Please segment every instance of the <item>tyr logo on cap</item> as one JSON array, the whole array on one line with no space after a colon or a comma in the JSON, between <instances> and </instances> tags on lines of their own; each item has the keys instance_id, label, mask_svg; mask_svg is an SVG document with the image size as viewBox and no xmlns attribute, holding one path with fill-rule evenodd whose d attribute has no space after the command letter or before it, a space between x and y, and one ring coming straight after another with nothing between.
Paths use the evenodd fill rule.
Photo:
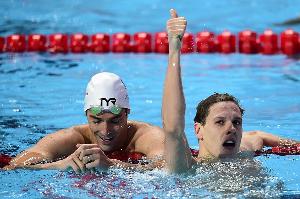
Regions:
<instances>
[{"instance_id":1,"label":"tyr logo on cap","mask_svg":"<svg viewBox=\"0 0 300 199\"><path fill-rule=\"evenodd\" d=\"M116 102L116 98L108 98L110 99L104 98L100 98L100 105L103 106L103 103L106 102L106 106L109 106L110 101L114 106Z\"/></svg>"}]
</instances>

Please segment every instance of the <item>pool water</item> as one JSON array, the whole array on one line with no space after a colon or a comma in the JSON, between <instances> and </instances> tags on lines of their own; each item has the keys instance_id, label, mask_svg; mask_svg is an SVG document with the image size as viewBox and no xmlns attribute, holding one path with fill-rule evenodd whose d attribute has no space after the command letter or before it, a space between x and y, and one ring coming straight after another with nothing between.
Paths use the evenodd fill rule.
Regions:
<instances>
[{"instance_id":1,"label":"pool water","mask_svg":"<svg viewBox=\"0 0 300 199\"><path fill-rule=\"evenodd\" d=\"M90 77L97 72L104 71L114 72L122 77L129 91L131 110L130 119L148 122L161 127L161 105L163 84L167 62L167 56L158 54L47 54L28 53L18 54L0 54L0 153L14 155L29 147L48 133L75 125L87 122L83 111L83 98L86 85ZM0 171L0 198L7 198L159 198L237 198L300 197L300 175L298 171L300 167L299 156L283 156L270 155L257 157L252 160L239 159L234 161L225 161L196 166L188 175L167 175L164 170L140 172L130 170L112 169L103 173L76 175L72 173L53 171L34 171L30 170ZM168 17L168 9L174 7L188 19L188 30L195 33L205 28L216 32L228 29L237 32L247 27L260 32L266 27L279 32L286 28L274 24L299 15L299 5L293 1L267 1L261 2L257 0L245 5L236 1L228 1L204 2L193 5L192 1L183 4L179 1L169 2L152 1L148 3L136 1L129 3L122 2L113 4L109 1L92 1L88 4L78 1L49 2L44 5L39 5L32 1L4 1L0 3L0 9L4 15L0 21L1 25L0 32L2 36L17 32L28 34L32 32L44 33L63 32L83 32L89 34L100 32L114 33L120 31L131 33L142 31L154 32L164 30L165 22ZM186 113L186 133L190 146L197 147L197 141L193 132L193 119L197 102L215 92L228 92L239 98L245 110L243 130L263 130L281 136L300 140L300 64L299 60L280 55L269 56L233 54L229 55L213 54L189 54L182 56L182 74L187 106ZM300 26L295 24L294 29L299 32Z\"/></svg>"}]
</instances>

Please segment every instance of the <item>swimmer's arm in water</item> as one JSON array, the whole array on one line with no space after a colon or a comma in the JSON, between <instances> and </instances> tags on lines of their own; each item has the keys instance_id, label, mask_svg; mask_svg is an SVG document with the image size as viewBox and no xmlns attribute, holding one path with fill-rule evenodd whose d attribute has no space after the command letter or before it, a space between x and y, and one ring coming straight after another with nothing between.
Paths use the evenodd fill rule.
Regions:
<instances>
[{"instance_id":1,"label":"swimmer's arm in water","mask_svg":"<svg viewBox=\"0 0 300 199\"><path fill-rule=\"evenodd\" d=\"M85 144L77 145L77 147L81 147L86 146L86 148L81 151L79 158L88 170L96 168L102 169L107 169L110 167L114 167L130 169L141 170L149 170L155 168L161 168L163 164L164 142L164 134L161 128L146 124L138 124L138 122L135 122L135 126L138 126L137 130L129 145L128 149L132 152L143 153L149 161L149 164L142 165L140 164L133 164L114 159L108 158L101 149L97 146L93 146L90 144Z\"/></svg>"},{"instance_id":2,"label":"swimmer's arm in water","mask_svg":"<svg viewBox=\"0 0 300 199\"><path fill-rule=\"evenodd\" d=\"M162 110L162 115L163 129L165 133L166 137L165 146L165 156L167 169L171 172L181 172L185 171L191 167L193 161L187 140L184 132L185 124L185 102L182 85L181 75L180 58L180 54L182 38L184 34L186 27L187 23L185 17L178 17L175 10L171 9L170 11L171 17L167 23L167 28L169 44L169 59L165 81L164 88Z\"/></svg>"},{"instance_id":3,"label":"swimmer's arm in water","mask_svg":"<svg viewBox=\"0 0 300 199\"><path fill-rule=\"evenodd\" d=\"M66 158L52 163L30 166L33 168L39 168L41 167L45 169L58 169L62 170L71 169L78 173L84 172L89 170L98 169L105 170L111 167L127 168L131 169L142 170L147 170L155 168L162 167L163 157L162 159L163 153L164 133L160 128L145 124L144 123L139 125L135 122L139 127L136 133L137 136L133 138L132 146L133 152L138 152L146 155L147 159L149 160L149 164L144 165L127 163L115 159L111 159L106 156L103 151L99 148L97 144L77 144L76 146L78 149L73 153Z\"/></svg>"},{"instance_id":4,"label":"swimmer's arm in water","mask_svg":"<svg viewBox=\"0 0 300 199\"><path fill-rule=\"evenodd\" d=\"M77 149L82 148L82 150L79 150L79 156L73 155L78 158L83 165L78 168L76 166L72 167L75 172L84 172L85 170L89 170L98 169L105 170L111 167L115 167L122 168L138 170L147 170L155 168L161 168L163 163L164 138L164 134L161 128L150 125L143 123L137 124L139 123L135 121L134 126L138 127L136 132L134 136L129 144L128 149L132 152L137 152L146 155L149 164L141 165L143 164L133 164L114 159L108 158L104 152L97 145L93 144L79 144L75 146L79 148ZM76 154L76 150L74 153Z\"/></svg>"},{"instance_id":5,"label":"swimmer's arm in water","mask_svg":"<svg viewBox=\"0 0 300 199\"><path fill-rule=\"evenodd\" d=\"M270 147L283 146L281 147L287 146L291 146L295 144L298 144L299 142L294 140L283 138L280 137L266 132L260 131L252 131L244 133L243 134L241 144L241 149L243 150L252 151L256 151L260 150L264 147Z\"/></svg>"},{"instance_id":6,"label":"swimmer's arm in water","mask_svg":"<svg viewBox=\"0 0 300 199\"><path fill-rule=\"evenodd\" d=\"M67 157L75 151L76 151L76 144L80 143L84 143L84 139L82 135L78 131L77 127L72 127L72 128L61 130L54 133L48 135L41 139L37 144L30 148L24 151L18 155L11 161L9 166L6 167L6 169L24 168L47 169L56 169L59 163L58 159L62 159L63 157ZM58 162L52 162L56 160ZM46 164L45 162L51 162Z\"/></svg>"},{"instance_id":7,"label":"swimmer's arm in water","mask_svg":"<svg viewBox=\"0 0 300 199\"><path fill-rule=\"evenodd\" d=\"M116 166L126 168L135 168L141 170L150 169L154 167L159 167L158 161L151 161L151 164L145 165L139 165L122 162L118 160L110 159L106 156L96 144L84 144L85 142L80 132L80 125L79 127L68 129L51 134L39 141L36 145L22 153L12 160L10 164L5 169L23 168L40 169L46 169L73 170L77 173L84 172L89 169L97 168L106 169L112 166ZM163 147L164 135L161 129L157 127L150 126L146 128L139 128L139 131L142 135L135 147L137 151L146 155L150 159L157 160L153 157L161 157L163 153ZM85 155L90 155L94 158L91 162L86 160L82 156L85 152Z\"/></svg>"}]
</instances>

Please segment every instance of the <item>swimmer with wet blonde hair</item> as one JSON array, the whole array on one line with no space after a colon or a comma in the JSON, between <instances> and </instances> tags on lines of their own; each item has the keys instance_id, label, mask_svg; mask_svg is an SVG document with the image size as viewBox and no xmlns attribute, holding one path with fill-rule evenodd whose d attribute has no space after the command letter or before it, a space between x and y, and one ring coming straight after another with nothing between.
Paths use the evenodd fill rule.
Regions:
<instances>
[{"instance_id":1,"label":"swimmer with wet blonde hair","mask_svg":"<svg viewBox=\"0 0 300 199\"><path fill-rule=\"evenodd\" d=\"M199 141L199 154L195 159L192 155L184 132L185 126L185 100L183 90L181 77L180 54L182 39L186 29L187 23L185 17L179 17L174 9L170 9L171 18L167 22L167 28L169 44L169 59L165 81L163 94L162 115L163 128L165 133L165 150L166 166L170 172L182 172L188 170L195 163L210 159L229 157L234 157L241 151L253 151L261 150L264 146L268 146L272 147L282 145L292 145L297 143L295 141L284 139L274 135L260 131L254 131L243 134L242 123L243 110L240 106L236 98L228 94L221 94L215 93L199 103L194 121L194 128L196 136Z\"/></svg>"}]
</instances>

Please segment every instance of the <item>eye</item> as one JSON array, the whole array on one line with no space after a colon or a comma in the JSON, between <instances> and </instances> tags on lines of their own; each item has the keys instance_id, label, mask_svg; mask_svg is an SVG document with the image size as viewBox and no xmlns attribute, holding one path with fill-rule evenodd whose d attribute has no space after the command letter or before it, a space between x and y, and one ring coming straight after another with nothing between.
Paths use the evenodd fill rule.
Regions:
<instances>
[{"instance_id":1,"label":"eye","mask_svg":"<svg viewBox=\"0 0 300 199\"><path fill-rule=\"evenodd\" d=\"M120 123L120 118L115 118L111 120L111 123L116 124Z\"/></svg>"},{"instance_id":2,"label":"eye","mask_svg":"<svg viewBox=\"0 0 300 199\"><path fill-rule=\"evenodd\" d=\"M94 124L98 124L102 122L101 120L94 120L93 122Z\"/></svg>"},{"instance_id":3,"label":"eye","mask_svg":"<svg viewBox=\"0 0 300 199\"><path fill-rule=\"evenodd\" d=\"M217 119L216 124L220 125L224 125L224 120L218 120Z\"/></svg>"},{"instance_id":4,"label":"eye","mask_svg":"<svg viewBox=\"0 0 300 199\"><path fill-rule=\"evenodd\" d=\"M233 123L235 125L241 125L241 121L239 120L234 120Z\"/></svg>"}]
</instances>

